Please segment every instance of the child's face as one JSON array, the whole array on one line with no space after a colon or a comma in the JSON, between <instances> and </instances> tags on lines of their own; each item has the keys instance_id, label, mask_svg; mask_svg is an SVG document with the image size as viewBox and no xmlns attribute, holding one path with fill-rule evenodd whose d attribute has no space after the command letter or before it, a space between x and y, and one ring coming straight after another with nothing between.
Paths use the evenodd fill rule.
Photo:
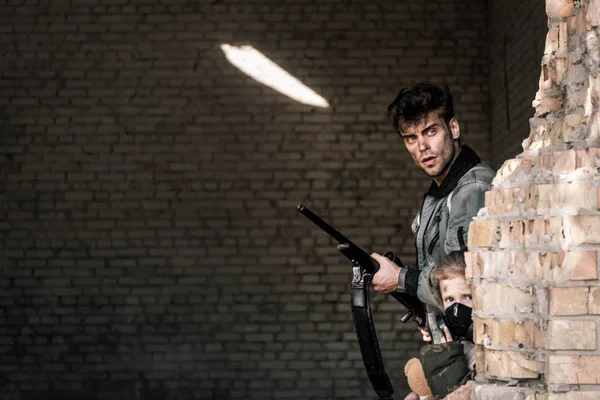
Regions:
<instances>
[{"instance_id":1,"label":"child's face","mask_svg":"<svg viewBox=\"0 0 600 400\"><path fill-rule=\"evenodd\" d=\"M472 302L471 289L463 276L456 276L449 279L444 279L439 281L440 291L442 298L444 309L446 309L456 302L472 308Z\"/></svg>"}]
</instances>

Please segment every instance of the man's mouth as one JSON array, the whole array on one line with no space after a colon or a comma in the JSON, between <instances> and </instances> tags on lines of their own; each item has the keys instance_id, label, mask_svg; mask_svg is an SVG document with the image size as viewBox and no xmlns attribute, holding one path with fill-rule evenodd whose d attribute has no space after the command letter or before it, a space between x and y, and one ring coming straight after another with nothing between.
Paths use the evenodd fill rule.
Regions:
<instances>
[{"instance_id":1,"label":"man's mouth","mask_svg":"<svg viewBox=\"0 0 600 400\"><path fill-rule=\"evenodd\" d=\"M430 166L434 164L435 164L436 157L434 156L429 156L431 157L426 157L421 160L422 164L426 166Z\"/></svg>"}]
</instances>

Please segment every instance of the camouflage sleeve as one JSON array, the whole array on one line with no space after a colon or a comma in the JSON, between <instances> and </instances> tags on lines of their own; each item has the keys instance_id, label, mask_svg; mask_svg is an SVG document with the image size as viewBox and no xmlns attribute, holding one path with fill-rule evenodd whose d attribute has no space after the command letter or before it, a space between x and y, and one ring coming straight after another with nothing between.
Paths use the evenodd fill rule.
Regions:
<instances>
[{"instance_id":1,"label":"camouflage sleeve","mask_svg":"<svg viewBox=\"0 0 600 400\"><path fill-rule=\"evenodd\" d=\"M453 251L459 250L467 244L468 232L469 226L472 220L485 205L485 193L492 188L490 184L478 181L457 187L453 193L450 202L450 210L444 246L444 253L448 254Z\"/></svg>"},{"instance_id":2,"label":"camouflage sleeve","mask_svg":"<svg viewBox=\"0 0 600 400\"><path fill-rule=\"evenodd\" d=\"M435 398L442 398L464 384L470 373L466 357L463 350L463 344L459 342L453 341L452 342L422 346L420 353L420 359L423 366L424 373L430 388Z\"/></svg>"}]
</instances>

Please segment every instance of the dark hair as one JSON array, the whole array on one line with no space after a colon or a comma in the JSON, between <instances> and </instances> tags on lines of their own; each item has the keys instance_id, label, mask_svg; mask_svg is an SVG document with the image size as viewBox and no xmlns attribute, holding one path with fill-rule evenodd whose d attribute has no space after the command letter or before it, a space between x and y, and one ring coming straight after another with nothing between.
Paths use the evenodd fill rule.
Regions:
<instances>
[{"instance_id":1,"label":"dark hair","mask_svg":"<svg viewBox=\"0 0 600 400\"><path fill-rule=\"evenodd\" d=\"M464 256L465 251L454 251L450 253L446 256L438 267L436 267L432 273L433 278L437 280L444 280L453 278L459 276L465 276L466 264Z\"/></svg>"},{"instance_id":2,"label":"dark hair","mask_svg":"<svg viewBox=\"0 0 600 400\"><path fill-rule=\"evenodd\" d=\"M452 95L447 87L443 88L430 84L424 83L420 83L409 89L406 88L402 89L394 100L388 107L387 114L393 125L395 130L400 131L403 126L417 124L423 120L429 113L434 112L441 116L447 124L454 117L453 102Z\"/></svg>"}]
</instances>

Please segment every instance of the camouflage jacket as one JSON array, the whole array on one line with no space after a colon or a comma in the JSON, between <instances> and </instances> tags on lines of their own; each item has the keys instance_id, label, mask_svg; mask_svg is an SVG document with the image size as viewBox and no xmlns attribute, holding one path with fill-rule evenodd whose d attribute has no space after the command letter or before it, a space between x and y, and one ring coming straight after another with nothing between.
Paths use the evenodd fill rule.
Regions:
<instances>
[{"instance_id":1,"label":"camouflage jacket","mask_svg":"<svg viewBox=\"0 0 600 400\"><path fill-rule=\"evenodd\" d=\"M442 399L450 393L457 389L473 377L474 372L469 369L467 357L465 356L462 342L453 341L446 343L436 344L423 346L420 351L420 358L423 368L424 374L435 399Z\"/></svg>"}]
</instances>

